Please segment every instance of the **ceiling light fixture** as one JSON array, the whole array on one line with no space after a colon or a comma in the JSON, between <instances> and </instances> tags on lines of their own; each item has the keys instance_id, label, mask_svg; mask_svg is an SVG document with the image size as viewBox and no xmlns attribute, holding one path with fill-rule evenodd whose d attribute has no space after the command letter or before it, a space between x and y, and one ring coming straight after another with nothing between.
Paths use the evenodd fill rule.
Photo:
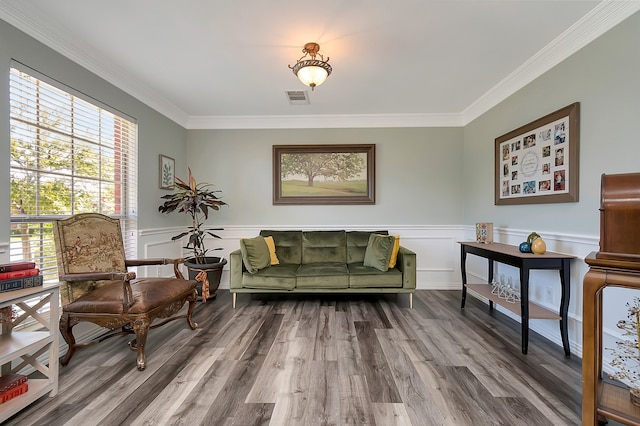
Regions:
<instances>
[{"instance_id":1,"label":"ceiling light fixture","mask_svg":"<svg viewBox=\"0 0 640 426\"><path fill-rule=\"evenodd\" d=\"M312 42L305 44L302 50L304 54L296 63L294 66L288 65L288 66L299 79L304 84L312 88L312 92L315 87L321 85L332 72L332 67L328 64L329 56L325 62L322 55L318 53L320 48L319 44ZM320 56L320 60L316 59L316 56ZM305 59L306 57L310 57L310 59Z\"/></svg>"}]
</instances>

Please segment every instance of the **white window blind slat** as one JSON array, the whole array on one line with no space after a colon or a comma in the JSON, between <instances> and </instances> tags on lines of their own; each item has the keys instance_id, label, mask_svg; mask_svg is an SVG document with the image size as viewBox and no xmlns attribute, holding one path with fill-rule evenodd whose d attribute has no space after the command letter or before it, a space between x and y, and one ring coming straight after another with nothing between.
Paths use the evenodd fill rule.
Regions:
<instances>
[{"instance_id":1,"label":"white window blind slat","mask_svg":"<svg viewBox=\"0 0 640 426\"><path fill-rule=\"evenodd\" d=\"M10 261L30 260L36 262L48 281L58 280L57 264L53 242L51 220L83 212L98 212L121 219L127 256L132 258L136 256L137 224L136 215L137 173L137 124L124 115L113 114L113 110L78 96L78 92L62 85L58 87L24 70L24 65L10 69L11 181L11 224Z\"/></svg>"}]
</instances>

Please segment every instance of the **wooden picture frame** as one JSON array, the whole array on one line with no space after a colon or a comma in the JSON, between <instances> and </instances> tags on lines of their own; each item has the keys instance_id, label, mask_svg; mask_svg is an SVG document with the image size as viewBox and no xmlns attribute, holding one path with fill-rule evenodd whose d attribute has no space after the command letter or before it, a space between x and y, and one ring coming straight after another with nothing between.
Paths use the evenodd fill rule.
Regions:
<instances>
[{"instance_id":1,"label":"wooden picture frame","mask_svg":"<svg viewBox=\"0 0 640 426\"><path fill-rule=\"evenodd\" d=\"M159 157L159 185L160 189L165 189L169 190L174 189L175 183L175 161L173 158L160 154Z\"/></svg>"},{"instance_id":2,"label":"wooden picture frame","mask_svg":"<svg viewBox=\"0 0 640 426\"><path fill-rule=\"evenodd\" d=\"M375 144L343 144L338 145L273 145L273 205L342 205L375 204Z\"/></svg>"},{"instance_id":3,"label":"wooden picture frame","mask_svg":"<svg viewBox=\"0 0 640 426\"><path fill-rule=\"evenodd\" d=\"M576 102L510 132L495 139L495 205L508 205L577 202L579 191L579 103Z\"/></svg>"}]
</instances>

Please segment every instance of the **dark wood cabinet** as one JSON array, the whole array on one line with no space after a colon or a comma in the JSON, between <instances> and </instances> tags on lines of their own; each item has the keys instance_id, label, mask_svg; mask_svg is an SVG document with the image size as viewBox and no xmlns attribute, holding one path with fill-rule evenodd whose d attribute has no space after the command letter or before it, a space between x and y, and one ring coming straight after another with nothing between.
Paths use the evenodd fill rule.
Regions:
<instances>
[{"instance_id":1,"label":"dark wood cabinet","mask_svg":"<svg viewBox=\"0 0 640 426\"><path fill-rule=\"evenodd\" d=\"M640 425L640 407L632 404L628 390L606 382L602 379L602 325L603 291L607 286L640 289L640 262L613 261L608 259L598 259L596 253L592 253L584 260L590 265L590 269L583 279L583 346L582 369L583 382L582 387L582 409L583 425L597 425L599 417L612 419L625 424Z\"/></svg>"},{"instance_id":2,"label":"dark wood cabinet","mask_svg":"<svg viewBox=\"0 0 640 426\"><path fill-rule=\"evenodd\" d=\"M582 388L582 413L583 425L595 425L608 418L629 425L640 425L640 407L632 404L628 389L604 381L602 375L602 336L603 292L606 287L618 287L634 289L640 289L640 173L614 175L602 175L601 188L600 228L600 251L589 255L584 259L590 268L583 280L583 327Z\"/></svg>"}]
</instances>

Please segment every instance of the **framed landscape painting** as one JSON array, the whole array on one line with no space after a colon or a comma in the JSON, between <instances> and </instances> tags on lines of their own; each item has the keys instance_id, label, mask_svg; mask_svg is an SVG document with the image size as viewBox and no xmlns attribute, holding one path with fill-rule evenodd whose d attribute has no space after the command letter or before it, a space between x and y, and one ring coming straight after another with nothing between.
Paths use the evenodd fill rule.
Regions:
<instances>
[{"instance_id":1,"label":"framed landscape painting","mask_svg":"<svg viewBox=\"0 0 640 426\"><path fill-rule=\"evenodd\" d=\"M375 144L345 144L343 145L273 145L273 205L334 205L375 204Z\"/></svg>"}]
</instances>

